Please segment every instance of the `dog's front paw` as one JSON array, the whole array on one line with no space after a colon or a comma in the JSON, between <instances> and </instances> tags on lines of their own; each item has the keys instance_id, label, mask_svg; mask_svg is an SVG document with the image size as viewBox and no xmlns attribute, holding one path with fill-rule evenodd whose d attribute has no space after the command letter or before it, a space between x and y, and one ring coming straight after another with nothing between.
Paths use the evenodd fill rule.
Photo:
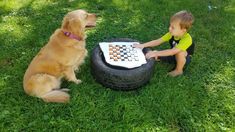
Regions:
<instances>
[{"instance_id":1,"label":"dog's front paw","mask_svg":"<svg viewBox=\"0 0 235 132\"><path fill-rule=\"evenodd\" d=\"M74 83L79 84L83 81L80 80L78 79L73 81Z\"/></svg>"}]
</instances>

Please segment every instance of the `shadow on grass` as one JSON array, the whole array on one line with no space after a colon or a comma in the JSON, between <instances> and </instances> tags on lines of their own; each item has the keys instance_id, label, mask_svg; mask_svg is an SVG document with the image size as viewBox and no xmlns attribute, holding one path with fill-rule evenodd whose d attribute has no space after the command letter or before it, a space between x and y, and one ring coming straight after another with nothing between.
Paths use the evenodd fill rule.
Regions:
<instances>
[{"instance_id":1,"label":"shadow on grass","mask_svg":"<svg viewBox=\"0 0 235 132\"><path fill-rule=\"evenodd\" d=\"M50 129L55 129L57 125L63 125L65 129L79 128L83 130L129 130L133 129L158 130L170 129L186 131L201 128L204 130L210 125L210 119L219 124L221 122L230 122L225 127L231 126L230 117L220 118L220 113L226 113L230 116L231 112L219 104L224 104L225 98L219 95L226 96L226 91L211 92L208 87L215 74L220 73L222 68L227 66L227 62L230 57L227 52L232 52L232 49L223 48L220 52L220 56L213 57L214 52L210 46L203 46L204 43L209 43L211 39L207 41L201 38L200 33L204 31L196 28L201 26L196 24L191 33L196 36L197 50L193 62L184 76L176 78L171 78L164 76L170 66L163 64L157 64L154 76L148 85L136 91L128 92L119 92L106 89L94 81L90 73L89 56L77 76L83 80L82 85L77 85L69 83L62 84L72 89L72 98L71 103L66 105L56 104L46 104L38 99L30 97L24 94L22 87L22 80L24 72L32 58L47 41L56 28L60 27L63 17L68 11L76 9L79 5L90 11L99 13L100 19L96 28L88 32L87 47L90 52L96 44L107 39L127 37L144 42L157 38L167 31L169 17L176 11L181 9L181 2L174 6L174 2L167 2L163 1L153 2L133 2L129 0L124 2L116 1L106 1L83 1L78 4L78 1L66 2L53 2L36 10L32 8L32 2L16 11L15 17L27 17L27 21L15 22L26 29L25 25L31 25L30 30L25 32L22 36L12 41L14 37L15 33L3 32L0 33L1 39L4 45L1 46L3 55L1 59L10 60L10 66L4 66L0 71L3 77L1 87L1 105L4 111L0 117L1 125L8 128L17 123L12 129ZM201 17L207 17L211 14L205 14L198 19L201 23L208 22ZM196 16L200 16L196 12L204 2L193 8ZM205 57L208 53L212 54L209 59ZM162 5L167 5L173 9L169 9ZM217 119L214 114L218 114L219 122ZM221 15L227 14L221 10ZM214 41L217 48L220 45ZM217 129L216 125L213 127L210 129ZM214 29L207 32L214 32ZM213 16L210 21L214 21ZM210 27L205 24L204 27ZM222 59L226 56L228 59ZM27 126L24 125L32 122ZM42 123L37 126L38 122ZM202 49L205 48L210 51ZM224 52L226 55L222 56ZM48 124L43 122L49 122ZM214 88L219 89L219 87Z\"/></svg>"}]
</instances>

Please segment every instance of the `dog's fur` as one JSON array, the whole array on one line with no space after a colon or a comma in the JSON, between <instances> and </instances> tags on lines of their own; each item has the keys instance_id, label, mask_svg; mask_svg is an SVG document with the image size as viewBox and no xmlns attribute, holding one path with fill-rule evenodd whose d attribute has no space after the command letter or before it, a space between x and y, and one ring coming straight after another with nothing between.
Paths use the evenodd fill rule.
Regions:
<instances>
[{"instance_id":1,"label":"dog's fur","mask_svg":"<svg viewBox=\"0 0 235 132\"><path fill-rule=\"evenodd\" d=\"M68 89L60 89L61 79L63 77L69 81L71 81L77 84L81 83L81 80L77 79L75 75L75 72L84 61L86 54L87 56L87 51L85 47L85 38L86 40L85 29L87 27L92 27L96 25L96 16L87 12L83 10L76 10L71 12L70 12L64 17L63 22L61 28L57 29L50 38L49 42L46 44L34 58L30 64L24 76L24 81L23 83L25 92L31 96L35 96L41 98L46 102L54 102L65 103L69 101L70 97L68 93L67 94ZM64 34L64 32L69 32L80 39L79 41L75 39L69 37Z\"/></svg>"}]
</instances>

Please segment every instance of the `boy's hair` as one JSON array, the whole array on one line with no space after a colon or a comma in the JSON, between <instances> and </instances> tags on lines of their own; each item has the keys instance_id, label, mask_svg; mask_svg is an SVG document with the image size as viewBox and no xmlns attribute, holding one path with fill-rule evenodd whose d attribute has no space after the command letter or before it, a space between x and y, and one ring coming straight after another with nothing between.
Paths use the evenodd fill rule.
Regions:
<instances>
[{"instance_id":1,"label":"boy's hair","mask_svg":"<svg viewBox=\"0 0 235 132\"><path fill-rule=\"evenodd\" d=\"M189 12L188 12L185 10L178 12L171 17L170 22L177 20L180 20L180 25L181 29L183 28L187 30L188 31L191 27L193 23L194 19L193 15Z\"/></svg>"}]
</instances>

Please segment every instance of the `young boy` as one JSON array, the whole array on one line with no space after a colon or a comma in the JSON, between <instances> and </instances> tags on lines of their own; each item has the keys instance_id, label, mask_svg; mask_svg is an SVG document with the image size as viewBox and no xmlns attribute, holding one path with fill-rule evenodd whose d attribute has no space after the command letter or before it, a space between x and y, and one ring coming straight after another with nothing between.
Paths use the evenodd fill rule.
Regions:
<instances>
[{"instance_id":1,"label":"young boy","mask_svg":"<svg viewBox=\"0 0 235 132\"><path fill-rule=\"evenodd\" d=\"M156 60L160 60L164 61L165 60L169 62L170 61L176 62L176 68L172 71L168 73L169 75L174 77L183 74L183 69L185 65L186 64L190 62L190 55L192 55L194 50L194 46L192 42L192 39L188 31L192 25L194 19L191 13L186 11L180 11L173 15L170 20L169 32L160 38L143 44L137 44L133 46L139 48L140 48L157 46L163 43L168 41L171 45L171 49L170 49L159 51L154 50L147 53L146 56L147 59L154 57Z\"/></svg>"}]
</instances>

